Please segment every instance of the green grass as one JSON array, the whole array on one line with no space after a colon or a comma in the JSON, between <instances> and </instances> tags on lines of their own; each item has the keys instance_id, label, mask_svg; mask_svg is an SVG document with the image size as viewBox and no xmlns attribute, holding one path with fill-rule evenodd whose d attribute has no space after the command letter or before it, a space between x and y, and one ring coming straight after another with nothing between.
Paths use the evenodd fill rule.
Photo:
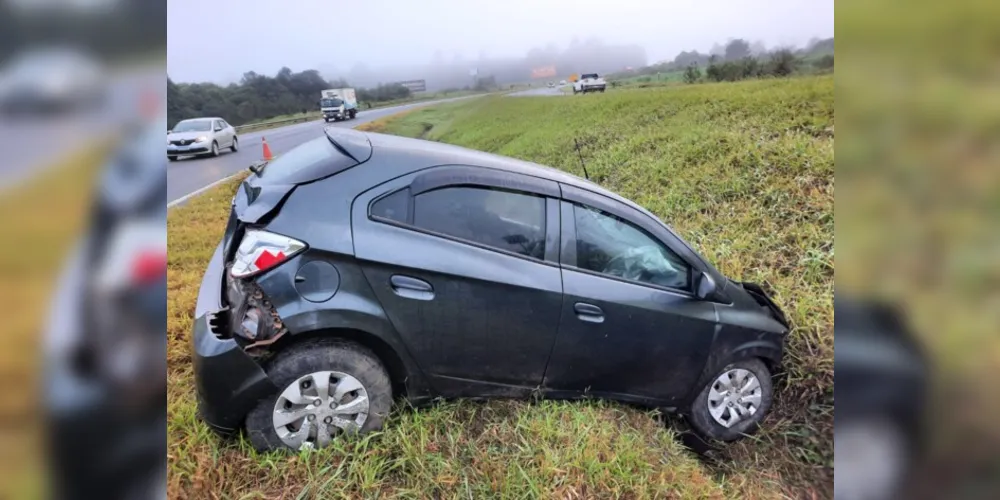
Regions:
<instances>
[{"instance_id":1,"label":"green grass","mask_svg":"<svg viewBox=\"0 0 1000 500\"><path fill-rule=\"evenodd\" d=\"M607 79L608 86L608 90L635 88L647 88L677 85L683 82L684 70L675 70L673 71L659 72L655 74L647 75L625 76L620 77L612 76Z\"/></svg>"},{"instance_id":2,"label":"green grass","mask_svg":"<svg viewBox=\"0 0 1000 500\"><path fill-rule=\"evenodd\" d=\"M223 498L319 497L326 498L393 497L433 498L756 498L832 496L833 326L833 77L822 77L628 90L567 98L488 98L424 108L367 124L362 128L452 143L535 161L580 174L579 163L571 144L579 139L591 179L642 204L667 221L722 271L733 278L769 283L794 324L786 373L778 384L777 404L758 436L727 447L713 465L700 461L678 443L673 428L649 413L617 404L594 402L507 401L442 403L426 409L399 408L391 414L383 431L321 451L298 455L254 453L244 440L222 441L197 421L188 340L201 274L222 233L235 180L208 192L169 214L169 496L196 496L209 490Z\"/></svg>"}]
</instances>

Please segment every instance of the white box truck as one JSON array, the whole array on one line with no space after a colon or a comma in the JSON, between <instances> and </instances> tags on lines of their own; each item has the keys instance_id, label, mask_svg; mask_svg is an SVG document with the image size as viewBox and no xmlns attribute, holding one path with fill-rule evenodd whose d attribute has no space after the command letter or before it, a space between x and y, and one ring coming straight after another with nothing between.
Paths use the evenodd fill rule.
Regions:
<instances>
[{"instance_id":1,"label":"white box truck","mask_svg":"<svg viewBox=\"0 0 1000 500\"><path fill-rule=\"evenodd\" d=\"M320 106L325 122L345 120L355 118L358 111L358 105L354 88L342 88L340 89L329 89L321 91L321 95Z\"/></svg>"}]
</instances>

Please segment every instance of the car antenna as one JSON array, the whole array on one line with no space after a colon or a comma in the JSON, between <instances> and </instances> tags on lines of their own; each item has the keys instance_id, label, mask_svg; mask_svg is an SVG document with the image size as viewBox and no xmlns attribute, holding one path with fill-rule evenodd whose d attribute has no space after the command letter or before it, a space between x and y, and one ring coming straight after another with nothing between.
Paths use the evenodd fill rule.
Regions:
<instances>
[{"instance_id":1,"label":"car antenna","mask_svg":"<svg viewBox=\"0 0 1000 500\"><path fill-rule=\"evenodd\" d=\"M578 154L584 174L586 179L589 180L589 175L586 168L582 155L580 146L577 138L574 138L575 148Z\"/></svg>"},{"instance_id":2,"label":"car antenna","mask_svg":"<svg viewBox=\"0 0 1000 500\"><path fill-rule=\"evenodd\" d=\"M248 169L259 177L261 176L264 169L268 164L268 161L264 160L260 160L255 162L248 167Z\"/></svg>"}]
</instances>

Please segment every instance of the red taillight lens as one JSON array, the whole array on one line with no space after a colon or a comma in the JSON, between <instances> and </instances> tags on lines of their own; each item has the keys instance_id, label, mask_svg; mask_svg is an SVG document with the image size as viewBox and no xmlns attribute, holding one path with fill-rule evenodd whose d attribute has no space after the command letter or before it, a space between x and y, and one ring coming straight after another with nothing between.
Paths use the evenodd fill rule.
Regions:
<instances>
[{"instance_id":1,"label":"red taillight lens","mask_svg":"<svg viewBox=\"0 0 1000 500\"><path fill-rule=\"evenodd\" d=\"M306 244L295 239L261 230L252 230L247 230L237 250L231 272L232 277L245 278L273 268L286 261L306 248Z\"/></svg>"}]
</instances>

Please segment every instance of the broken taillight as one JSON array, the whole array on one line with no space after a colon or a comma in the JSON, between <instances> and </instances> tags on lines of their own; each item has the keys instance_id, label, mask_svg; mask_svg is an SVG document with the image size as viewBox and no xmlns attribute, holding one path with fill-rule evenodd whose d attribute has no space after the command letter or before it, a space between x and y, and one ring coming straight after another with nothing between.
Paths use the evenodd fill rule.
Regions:
<instances>
[{"instance_id":1,"label":"broken taillight","mask_svg":"<svg viewBox=\"0 0 1000 500\"><path fill-rule=\"evenodd\" d=\"M306 248L306 243L285 236L261 230L248 229L245 234L237 250L231 270L231 275L236 278L246 278L273 268L286 261Z\"/></svg>"}]
</instances>

